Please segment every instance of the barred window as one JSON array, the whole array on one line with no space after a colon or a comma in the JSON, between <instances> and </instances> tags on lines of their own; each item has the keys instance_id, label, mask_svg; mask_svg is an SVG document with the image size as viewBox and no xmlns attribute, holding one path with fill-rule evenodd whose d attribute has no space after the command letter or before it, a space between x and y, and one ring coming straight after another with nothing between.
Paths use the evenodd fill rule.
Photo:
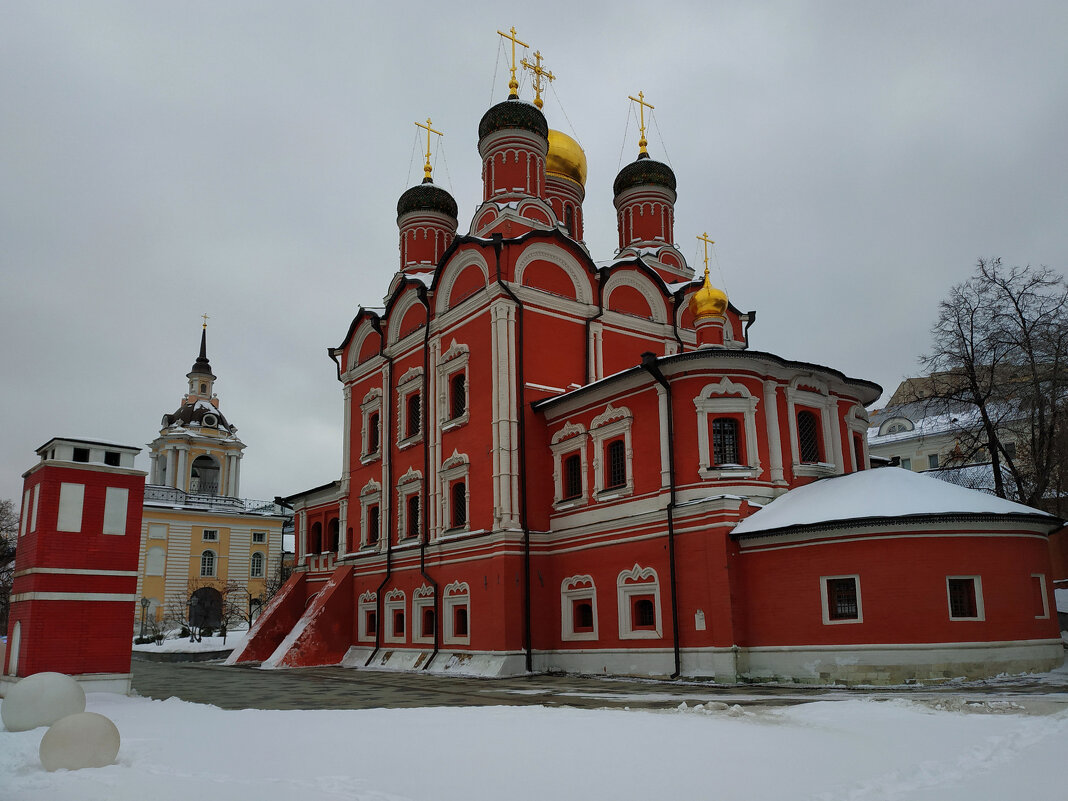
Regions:
<instances>
[{"instance_id":1,"label":"barred window","mask_svg":"<svg viewBox=\"0 0 1068 801\"><path fill-rule=\"evenodd\" d=\"M645 597L634 598L632 610L633 618L633 628L638 629L646 629L655 628L656 624L656 617L654 604L651 598Z\"/></svg>"},{"instance_id":2,"label":"barred window","mask_svg":"<svg viewBox=\"0 0 1068 801\"><path fill-rule=\"evenodd\" d=\"M978 618L975 583L974 578L949 578L948 582L950 613L950 618Z\"/></svg>"},{"instance_id":3,"label":"barred window","mask_svg":"<svg viewBox=\"0 0 1068 801\"><path fill-rule=\"evenodd\" d=\"M367 521L368 528L367 539L370 544L375 544L379 541L380 518L380 511L378 505L374 505L368 508Z\"/></svg>"},{"instance_id":4,"label":"barred window","mask_svg":"<svg viewBox=\"0 0 1068 801\"><path fill-rule=\"evenodd\" d=\"M797 413L797 429L801 463L817 463L821 461L821 445L819 435L819 422L817 416L812 412L804 410Z\"/></svg>"},{"instance_id":5,"label":"barred window","mask_svg":"<svg viewBox=\"0 0 1068 801\"><path fill-rule=\"evenodd\" d=\"M563 496L565 500L580 497L582 494L582 480L581 459L580 455L576 453L566 457L563 463L564 481L564 491Z\"/></svg>"},{"instance_id":6,"label":"barred window","mask_svg":"<svg viewBox=\"0 0 1068 801\"><path fill-rule=\"evenodd\" d=\"M460 528L466 525L467 521L467 494L465 482L457 481L452 486L452 510L452 528Z\"/></svg>"},{"instance_id":7,"label":"barred window","mask_svg":"<svg viewBox=\"0 0 1068 801\"><path fill-rule=\"evenodd\" d=\"M367 454L377 453L380 448L380 426L379 422L380 418L378 412L372 412L368 421L368 431Z\"/></svg>"},{"instance_id":8,"label":"barred window","mask_svg":"<svg viewBox=\"0 0 1068 801\"><path fill-rule=\"evenodd\" d=\"M420 433L421 427L421 394L418 392L414 392L408 396L406 403L406 437L412 437Z\"/></svg>"},{"instance_id":9,"label":"barred window","mask_svg":"<svg viewBox=\"0 0 1068 801\"><path fill-rule=\"evenodd\" d=\"M416 537L420 529L420 499L418 493L414 493L407 498L406 511L406 533L408 537Z\"/></svg>"},{"instance_id":10,"label":"barred window","mask_svg":"<svg viewBox=\"0 0 1068 801\"><path fill-rule=\"evenodd\" d=\"M624 440L618 439L609 443L606 450L606 454L608 466L606 488L615 488L625 486L627 478L625 444Z\"/></svg>"},{"instance_id":11,"label":"barred window","mask_svg":"<svg viewBox=\"0 0 1068 801\"><path fill-rule=\"evenodd\" d=\"M738 420L731 418L715 418L712 424L713 452L713 465L740 464L740 460L738 444Z\"/></svg>"},{"instance_id":12,"label":"barred window","mask_svg":"<svg viewBox=\"0 0 1068 801\"><path fill-rule=\"evenodd\" d=\"M836 579L827 579L828 619L833 620L854 620L859 618L859 611L856 582L855 578L838 578Z\"/></svg>"},{"instance_id":13,"label":"barred window","mask_svg":"<svg viewBox=\"0 0 1068 801\"><path fill-rule=\"evenodd\" d=\"M462 370L452 375L449 380L450 394L450 405L451 419L455 419L461 417L466 412L467 406L467 399L465 375Z\"/></svg>"}]
</instances>

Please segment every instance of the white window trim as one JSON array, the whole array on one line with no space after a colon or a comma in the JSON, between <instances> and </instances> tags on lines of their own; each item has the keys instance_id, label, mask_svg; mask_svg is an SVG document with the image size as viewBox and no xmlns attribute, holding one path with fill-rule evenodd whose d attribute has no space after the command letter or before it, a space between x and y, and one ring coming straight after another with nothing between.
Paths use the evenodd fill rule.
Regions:
<instances>
[{"instance_id":1,"label":"white window trim","mask_svg":"<svg viewBox=\"0 0 1068 801\"><path fill-rule=\"evenodd\" d=\"M362 641L373 641L376 635L367 631L367 612L372 611L377 614L377 593L370 591L366 591L359 596L357 608L358 610L358 638ZM377 629L381 632L381 621L377 621Z\"/></svg>"},{"instance_id":2,"label":"white window trim","mask_svg":"<svg viewBox=\"0 0 1068 801\"><path fill-rule=\"evenodd\" d=\"M398 541L418 541L422 521L417 521L417 534L413 537L408 536L408 501L411 496L418 496L420 501L420 514L422 510L422 505L424 501L422 497L422 472L411 468L397 480Z\"/></svg>"},{"instance_id":3,"label":"white window trim","mask_svg":"<svg viewBox=\"0 0 1068 801\"><path fill-rule=\"evenodd\" d=\"M202 529L202 542L219 542L219 529ZM213 535L209 537L209 533Z\"/></svg>"},{"instance_id":4,"label":"white window trim","mask_svg":"<svg viewBox=\"0 0 1068 801\"><path fill-rule=\"evenodd\" d=\"M39 502L40 494L40 483L34 485L32 497L32 508L29 531L31 532L36 532L38 523Z\"/></svg>"},{"instance_id":5,"label":"white window trim","mask_svg":"<svg viewBox=\"0 0 1068 801\"><path fill-rule=\"evenodd\" d=\"M381 434L382 430L382 390L378 387L372 387L364 397L360 404L361 418L361 440L360 445L361 453L360 460L361 464L368 464L381 459L383 442ZM373 413L378 413L378 449L370 452L366 448L368 443L370 419Z\"/></svg>"},{"instance_id":6,"label":"white window trim","mask_svg":"<svg viewBox=\"0 0 1068 801\"><path fill-rule=\"evenodd\" d=\"M724 377L720 382L707 384L693 401L697 412L699 461L698 472L702 479L745 478L756 478L761 472L755 413L759 401L744 385L735 383ZM740 467L712 466L711 427L710 421L717 417L739 413L743 415L744 442L743 446L748 464Z\"/></svg>"},{"instance_id":7,"label":"white window trim","mask_svg":"<svg viewBox=\"0 0 1068 801\"><path fill-rule=\"evenodd\" d=\"M609 403L604 412L593 419L590 428L590 435L594 452L594 501L606 501L632 494L634 489L633 453L631 434L633 418L629 409L625 407L614 407ZM606 444L620 436L624 437L625 451L626 481L622 487L605 488Z\"/></svg>"},{"instance_id":8,"label":"white window trim","mask_svg":"<svg viewBox=\"0 0 1068 801\"><path fill-rule=\"evenodd\" d=\"M146 549L145 558L145 576L164 576L166 571L166 551L162 546L156 545ZM154 555L158 555L159 559L158 566L154 565L150 565L150 558Z\"/></svg>"},{"instance_id":9,"label":"white window trim","mask_svg":"<svg viewBox=\"0 0 1068 801\"><path fill-rule=\"evenodd\" d=\"M985 608L982 591L982 583L981 576L977 575L952 575L946 577L947 605L947 609L950 621L985 621ZM965 580L968 579L972 580L974 584L976 607L976 617L957 617L953 616L952 611L951 596L949 584L950 580Z\"/></svg>"},{"instance_id":10,"label":"white window trim","mask_svg":"<svg viewBox=\"0 0 1068 801\"><path fill-rule=\"evenodd\" d=\"M383 611L387 628L382 629L383 621L379 620L378 625L383 641L391 643L405 643L410 627L410 621L405 620L405 633L401 636L394 635L394 612L399 611L406 612L406 600L404 592L398 589L394 589L387 593L384 600Z\"/></svg>"},{"instance_id":11,"label":"white window trim","mask_svg":"<svg viewBox=\"0 0 1068 801\"><path fill-rule=\"evenodd\" d=\"M837 466L836 439L833 435L833 426L837 425L837 401L829 393L824 383L811 377L800 377L794 379L786 388L785 393L787 401L792 465L794 476L829 476L838 472ZM819 413L821 440L824 461L816 463L801 463L797 425L798 406L814 409ZM816 388L820 391L800 389L799 384Z\"/></svg>"},{"instance_id":12,"label":"white window trim","mask_svg":"<svg viewBox=\"0 0 1068 801\"><path fill-rule=\"evenodd\" d=\"M63 482L60 486L60 497L56 532L79 533L82 529L84 509L85 484Z\"/></svg>"},{"instance_id":13,"label":"white window trim","mask_svg":"<svg viewBox=\"0 0 1068 801\"><path fill-rule=\"evenodd\" d=\"M454 339L448 349L441 355L437 369L439 391L438 395L439 423L441 431L448 431L466 424L469 420L471 402L470 383L468 368L470 353L467 345L460 344ZM456 418L451 417L451 379L459 371L463 371L465 390L465 409L463 414Z\"/></svg>"},{"instance_id":14,"label":"white window trim","mask_svg":"<svg viewBox=\"0 0 1068 801\"><path fill-rule=\"evenodd\" d=\"M266 555L261 551L252 551L250 558L249 576L253 579L262 579L266 578ZM257 555L260 557L261 572L257 575L254 570Z\"/></svg>"},{"instance_id":15,"label":"white window trim","mask_svg":"<svg viewBox=\"0 0 1068 801\"><path fill-rule=\"evenodd\" d=\"M642 568L637 563L630 570L622 571L617 578L617 594L619 635L619 639L659 639L663 637L659 583L656 571L652 568ZM640 595L653 595L655 615L655 630L633 628L631 609L631 598ZM626 584L627 580L640 583Z\"/></svg>"},{"instance_id":16,"label":"white window trim","mask_svg":"<svg viewBox=\"0 0 1068 801\"><path fill-rule=\"evenodd\" d=\"M218 577L219 569L219 557L215 550L210 548L202 550L199 557L200 561L199 577L204 578L214 578ZM211 553L213 557L212 562L212 572L208 574L204 573L204 553Z\"/></svg>"},{"instance_id":17,"label":"white window trim","mask_svg":"<svg viewBox=\"0 0 1068 801\"><path fill-rule=\"evenodd\" d=\"M553 509L562 510L586 504L589 497L588 474L588 460L586 443L588 435L584 426L568 422L554 435L550 446L554 462L554 494ZM580 457L581 469L581 493L578 497L564 499L563 494L564 488L563 459L577 451Z\"/></svg>"},{"instance_id":18,"label":"white window trim","mask_svg":"<svg viewBox=\"0 0 1068 801\"><path fill-rule=\"evenodd\" d=\"M563 641L584 641L597 640L599 636L599 626L595 584L591 575L576 575L563 580L561 584L561 637ZM593 630L589 632L575 632L574 627L573 609L575 602L589 600L592 606L593 614Z\"/></svg>"},{"instance_id":19,"label":"white window trim","mask_svg":"<svg viewBox=\"0 0 1068 801\"><path fill-rule=\"evenodd\" d=\"M428 608L435 609L434 589L425 584L414 591L413 595L410 627L412 642L427 643L432 643L434 638L434 631L424 632L422 628L424 611Z\"/></svg>"},{"instance_id":20,"label":"white window trim","mask_svg":"<svg viewBox=\"0 0 1068 801\"><path fill-rule=\"evenodd\" d=\"M382 498L381 485L374 479L370 479L360 492L360 548L376 550L381 548L385 539L383 532L383 519L381 502ZM368 517L370 507L377 505L379 510L379 524L378 539L376 543L371 543L369 539Z\"/></svg>"},{"instance_id":21,"label":"white window trim","mask_svg":"<svg viewBox=\"0 0 1068 801\"><path fill-rule=\"evenodd\" d=\"M415 435L407 431L408 425L408 399L414 394L421 394L422 390L423 367L413 367L403 374L397 385L397 408L398 412L397 433L397 445L399 449L405 449L423 440L423 431L422 420L425 416L425 411L422 407L426 401L425 397L421 399L420 417L421 417L420 429Z\"/></svg>"},{"instance_id":22,"label":"white window trim","mask_svg":"<svg viewBox=\"0 0 1068 801\"><path fill-rule=\"evenodd\" d=\"M30 518L31 500L32 490L27 488L24 492L22 511L20 518L19 536L21 537L26 535Z\"/></svg>"},{"instance_id":23,"label":"white window trim","mask_svg":"<svg viewBox=\"0 0 1068 801\"><path fill-rule=\"evenodd\" d=\"M846 415L845 420L850 439L849 448L849 453L854 455L853 439L854 435L859 435L861 446L861 458L863 464L854 465L856 471L868 469L870 458L867 432L870 426L870 421L866 411L861 405L854 405Z\"/></svg>"},{"instance_id":24,"label":"white window trim","mask_svg":"<svg viewBox=\"0 0 1068 801\"><path fill-rule=\"evenodd\" d=\"M863 622L863 608L861 594L861 587L859 574L845 574L841 575L829 575L819 577L822 612L822 621L824 625L854 624ZM830 599L827 584L828 580L837 580L840 579L852 579L855 585L857 604L857 619L831 619L829 604Z\"/></svg>"},{"instance_id":25,"label":"white window trim","mask_svg":"<svg viewBox=\"0 0 1068 801\"><path fill-rule=\"evenodd\" d=\"M1032 573L1030 577L1039 579L1040 588L1042 597L1043 613L1040 615L1035 615L1035 619L1049 619L1050 615L1049 601L1048 592L1045 574L1037 573Z\"/></svg>"},{"instance_id":26,"label":"white window trim","mask_svg":"<svg viewBox=\"0 0 1068 801\"><path fill-rule=\"evenodd\" d=\"M443 593L444 600L443 609L443 638L445 643L451 645L469 645L472 626L472 615L469 585L465 582L456 581L445 586ZM468 634L464 635L457 635L454 630L455 609L459 606L465 606L467 611Z\"/></svg>"},{"instance_id":27,"label":"white window trim","mask_svg":"<svg viewBox=\"0 0 1068 801\"><path fill-rule=\"evenodd\" d=\"M466 454L460 454L454 449L453 454L444 462L439 470L440 482L443 489L441 500L443 515L442 519L444 531L451 534L470 530L471 524L470 508L471 488L469 478L469 461ZM452 497L453 483L462 479L465 485L465 497L466 509L465 522L462 527L452 527Z\"/></svg>"},{"instance_id":28,"label":"white window trim","mask_svg":"<svg viewBox=\"0 0 1068 801\"><path fill-rule=\"evenodd\" d=\"M252 531L251 534L251 542L254 544L266 544L267 540L267 532L263 531ZM257 536L263 537L261 539L257 540Z\"/></svg>"}]
</instances>

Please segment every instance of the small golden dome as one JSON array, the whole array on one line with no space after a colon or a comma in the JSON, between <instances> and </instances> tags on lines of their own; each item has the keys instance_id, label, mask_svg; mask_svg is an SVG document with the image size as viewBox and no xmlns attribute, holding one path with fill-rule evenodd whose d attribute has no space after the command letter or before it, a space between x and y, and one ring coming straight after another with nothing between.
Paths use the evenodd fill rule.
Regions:
<instances>
[{"instance_id":1,"label":"small golden dome","mask_svg":"<svg viewBox=\"0 0 1068 801\"><path fill-rule=\"evenodd\" d=\"M711 317L722 317L727 308L728 299L725 293L711 284L707 267L706 266L703 286L690 298L689 303L690 310L696 320Z\"/></svg>"},{"instance_id":2,"label":"small golden dome","mask_svg":"<svg viewBox=\"0 0 1068 801\"><path fill-rule=\"evenodd\" d=\"M587 174L587 161L583 150L575 140L562 132L550 129L548 133L548 153L546 163L546 173L567 178L584 187Z\"/></svg>"}]
</instances>

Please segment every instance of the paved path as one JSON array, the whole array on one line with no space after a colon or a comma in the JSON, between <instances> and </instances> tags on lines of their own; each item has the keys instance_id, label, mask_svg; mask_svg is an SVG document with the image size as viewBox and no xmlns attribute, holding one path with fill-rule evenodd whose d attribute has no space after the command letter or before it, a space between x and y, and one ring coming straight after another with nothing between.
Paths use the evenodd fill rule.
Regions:
<instances>
[{"instance_id":1,"label":"paved path","mask_svg":"<svg viewBox=\"0 0 1068 801\"><path fill-rule=\"evenodd\" d=\"M385 707L536 705L594 708L615 707L664 708L715 701L745 705L778 705L858 697L906 697L930 702L948 698L1007 699L1037 709L1068 707L1068 672L975 683L879 690L758 685L723 686L697 682L672 682L568 676L536 676L487 679L431 674L370 671L331 667L272 670L227 666L217 663L169 663L134 660L133 687L141 696L163 699L175 696L191 702L212 704L227 709L359 709Z\"/></svg>"}]
</instances>

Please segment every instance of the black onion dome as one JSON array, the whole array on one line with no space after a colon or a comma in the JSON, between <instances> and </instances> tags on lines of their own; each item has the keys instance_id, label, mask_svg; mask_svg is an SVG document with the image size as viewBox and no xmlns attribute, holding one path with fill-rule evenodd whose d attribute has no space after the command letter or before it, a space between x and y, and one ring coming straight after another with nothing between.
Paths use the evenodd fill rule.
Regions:
<instances>
[{"instance_id":1,"label":"black onion dome","mask_svg":"<svg viewBox=\"0 0 1068 801\"><path fill-rule=\"evenodd\" d=\"M458 210L457 203L447 191L427 181L407 189L399 198L397 206L397 214L398 218L408 213L416 211L433 211L442 213L457 220Z\"/></svg>"},{"instance_id":2,"label":"black onion dome","mask_svg":"<svg viewBox=\"0 0 1068 801\"><path fill-rule=\"evenodd\" d=\"M650 158L646 155L627 165L619 172L613 184L613 191L615 196L632 187L644 185L657 185L676 191L676 176L669 166Z\"/></svg>"},{"instance_id":3,"label":"black onion dome","mask_svg":"<svg viewBox=\"0 0 1068 801\"><path fill-rule=\"evenodd\" d=\"M548 141L548 124L542 112L532 104L516 99L509 99L493 106L484 114L479 125L479 137L480 141L490 134L500 130L517 129L529 131Z\"/></svg>"}]
</instances>

